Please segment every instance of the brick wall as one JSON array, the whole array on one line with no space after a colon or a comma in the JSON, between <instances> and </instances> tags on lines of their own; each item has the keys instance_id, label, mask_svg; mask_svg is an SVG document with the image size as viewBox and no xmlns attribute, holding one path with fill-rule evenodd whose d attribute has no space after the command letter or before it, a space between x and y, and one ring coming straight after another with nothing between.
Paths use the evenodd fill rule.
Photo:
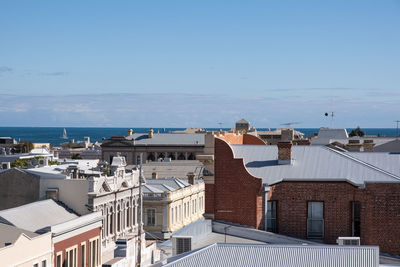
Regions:
<instances>
[{"instance_id":1,"label":"brick wall","mask_svg":"<svg viewBox=\"0 0 400 267\"><path fill-rule=\"evenodd\" d=\"M354 200L361 203L361 243L364 245L379 245L382 252L386 252L394 254L400 254L400 211L400 184L367 184L365 189L360 189L346 182L283 182L273 186L267 198L277 201L277 217L278 233L301 238L307 238L307 205L308 201L320 201L324 202L324 242L334 244L339 236L352 236L352 211L351 204Z\"/></svg>"},{"instance_id":2,"label":"brick wall","mask_svg":"<svg viewBox=\"0 0 400 267\"><path fill-rule=\"evenodd\" d=\"M366 245L379 245L380 251L400 255L400 183L384 183L366 184L366 188L358 188L346 182L283 182L271 186L268 196L269 201L277 201L277 221L278 233L299 238L307 238L307 206L309 201L324 201L324 242L334 244L339 236L352 236L352 202L359 202L361 206L361 244ZM222 140L215 138L215 183L213 187L206 188L206 211L213 212L216 220L222 220L252 226L259 229L264 229L264 211L262 185L262 180L249 174L245 168L242 159L234 159L232 150L228 144Z\"/></svg>"},{"instance_id":3,"label":"brick wall","mask_svg":"<svg viewBox=\"0 0 400 267\"><path fill-rule=\"evenodd\" d=\"M260 213L262 210L262 183L261 179L256 178L250 175L245 168L242 159L233 159L233 153L229 145L222 140L215 138L215 176L214 199L214 215L216 220L221 220L238 223L245 225L249 225L258 228L262 227L261 221L262 217ZM209 197L206 190L206 198ZM208 209L212 208L209 205Z\"/></svg>"},{"instance_id":4,"label":"brick wall","mask_svg":"<svg viewBox=\"0 0 400 267\"><path fill-rule=\"evenodd\" d=\"M215 202L214 195L214 189L215 185L213 184L205 184L205 213L208 214L214 214L214 200Z\"/></svg>"},{"instance_id":5,"label":"brick wall","mask_svg":"<svg viewBox=\"0 0 400 267\"><path fill-rule=\"evenodd\" d=\"M228 143L233 144L239 144L258 145L265 145L265 143L263 140L256 136L248 134L244 134L240 135L229 133L224 133L226 134L216 137L217 138L224 140Z\"/></svg>"}]
</instances>

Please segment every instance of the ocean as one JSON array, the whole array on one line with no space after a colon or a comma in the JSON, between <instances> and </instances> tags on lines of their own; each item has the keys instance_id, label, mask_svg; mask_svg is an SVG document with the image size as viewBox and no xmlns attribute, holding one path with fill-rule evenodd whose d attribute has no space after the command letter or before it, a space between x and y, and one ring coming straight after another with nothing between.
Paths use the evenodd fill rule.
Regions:
<instances>
[{"instance_id":1,"label":"ocean","mask_svg":"<svg viewBox=\"0 0 400 267\"><path fill-rule=\"evenodd\" d=\"M128 128L94 128L90 127L86 128L82 127L66 127L66 131L68 136L68 140L62 139L63 131L64 128L58 127L0 127L0 137L11 137L19 141L30 141L38 143L50 143L51 145L58 146L62 143L72 139L76 141L83 141L85 136L90 137L91 142L97 141L101 142L103 137L108 139L112 136L119 136L123 135L126 136ZM392 137L397 135L397 128L366 128L362 130L368 135L375 135L379 134L382 136ZM318 132L320 128L296 128L294 129L303 132L306 137ZM186 128L153 128L155 133L167 133L178 130L183 130ZM133 128L134 133L147 133L149 128ZM203 128L205 129L214 131L219 130L216 128ZM256 130L270 130L268 129L264 128L260 128ZM350 132L352 129L348 127L347 131ZM231 130L227 128L223 128L223 130ZM274 131L274 127L269 129Z\"/></svg>"}]
</instances>

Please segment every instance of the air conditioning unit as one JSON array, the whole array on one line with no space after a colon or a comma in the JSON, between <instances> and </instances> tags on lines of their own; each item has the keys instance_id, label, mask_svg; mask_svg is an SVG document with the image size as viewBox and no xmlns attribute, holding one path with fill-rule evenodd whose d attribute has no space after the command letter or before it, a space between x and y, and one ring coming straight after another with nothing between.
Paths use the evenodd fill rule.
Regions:
<instances>
[{"instance_id":1,"label":"air conditioning unit","mask_svg":"<svg viewBox=\"0 0 400 267\"><path fill-rule=\"evenodd\" d=\"M191 251L192 249L192 237L190 236L173 236L171 237L172 245L172 252L173 256L175 256L185 252Z\"/></svg>"},{"instance_id":2,"label":"air conditioning unit","mask_svg":"<svg viewBox=\"0 0 400 267\"><path fill-rule=\"evenodd\" d=\"M11 166L10 162L2 162L1 165L2 169L10 169L11 167Z\"/></svg>"},{"instance_id":3,"label":"air conditioning unit","mask_svg":"<svg viewBox=\"0 0 400 267\"><path fill-rule=\"evenodd\" d=\"M338 245L347 246L360 246L360 237L338 237L337 241Z\"/></svg>"}]
</instances>

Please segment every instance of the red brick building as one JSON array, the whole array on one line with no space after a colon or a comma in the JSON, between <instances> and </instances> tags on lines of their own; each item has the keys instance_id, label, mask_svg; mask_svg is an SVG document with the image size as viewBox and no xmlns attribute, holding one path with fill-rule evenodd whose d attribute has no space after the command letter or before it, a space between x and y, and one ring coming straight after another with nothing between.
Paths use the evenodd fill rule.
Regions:
<instances>
[{"instance_id":1,"label":"red brick building","mask_svg":"<svg viewBox=\"0 0 400 267\"><path fill-rule=\"evenodd\" d=\"M400 254L400 177L376 167L371 163L366 163L350 155L321 146L294 146L290 143L281 143L276 146L254 145L237 145L215 138L215 162L214 185L206 186L206 213L213 214L214 219L226 221L252 226L259 229L266 229L282 234L302 238L318 239L326 243L336 243L337 238L343 236L359 236L363 245L379 245L382 252Z\"/></svg>"},{"instance_id":2,"label":"red brick building","mask_svg":"<svg viewBox=\"0 0 400 267\"><path fill-rule=\"evenodd\" d=\"M95 212L51 227L51 231L53 236L54 258L54 267L75 266L96 267L101 266L102 261L101 256L101 230L102 224L100 212Z\"/></svg>"}]
</instances>

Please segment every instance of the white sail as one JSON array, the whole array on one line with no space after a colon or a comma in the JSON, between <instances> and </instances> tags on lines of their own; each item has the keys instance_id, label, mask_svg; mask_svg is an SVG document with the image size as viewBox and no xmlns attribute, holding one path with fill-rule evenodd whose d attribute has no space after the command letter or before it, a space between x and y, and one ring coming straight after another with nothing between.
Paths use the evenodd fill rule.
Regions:
<instances>
[{"instance_id":1,"label":"white sail","mask_svg":"<svg viewBox=\"0 0 400 267\"><path fill-rule=\"evenodd\" d=\"M65 127L63 130L63 134L61 138L64 139L68 139L67 133Z\"/></svg>"}]
</instances>

